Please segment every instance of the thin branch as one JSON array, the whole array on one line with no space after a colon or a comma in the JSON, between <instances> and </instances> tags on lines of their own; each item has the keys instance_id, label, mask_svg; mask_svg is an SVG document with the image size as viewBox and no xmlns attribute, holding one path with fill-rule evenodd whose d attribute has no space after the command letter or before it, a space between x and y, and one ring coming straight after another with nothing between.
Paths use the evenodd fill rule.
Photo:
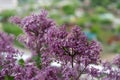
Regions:
<instances>
[{"instance_id":1,"label":"thin branch","mask_svg":"<svg viewBox=\"0 0 120 80\"><path fill-rule=\"evenodd\" d=\"M87 66L85 66L85 68L81 71L80 72L76 80L79 80L80 77L85 70L86 70Z\"/></svg>"},{"instance_id":2,"label":"thin branch","mask_svg":"<svg viewBox=\"0 0 120 80\"><path fill-rule=\"evenodd\" d=\"M72 57L72 62L71 60L72 69L74 67L74 63L73 59L74 61L74 56L70 56Z\"/></svg>"}]
</instances>

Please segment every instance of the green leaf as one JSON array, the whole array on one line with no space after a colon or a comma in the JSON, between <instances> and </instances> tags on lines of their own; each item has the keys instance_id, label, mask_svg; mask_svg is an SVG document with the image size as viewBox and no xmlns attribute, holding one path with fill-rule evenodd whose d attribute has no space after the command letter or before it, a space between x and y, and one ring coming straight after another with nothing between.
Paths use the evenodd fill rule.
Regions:
<instances>
[{"instance_id":1,"label":"green leaf","mask_svg":"<svg viewBox=\"0 0 120 80\"><path fill-rule=\"evenodd\" d=\"M32 56L34 57L32 58L36 63L37 66L41 68L41 62L42 64L41 59L41 55L40 54L36 56Z\"/></svg>"},{"instance_id":2,"label":"green leaf","mask_svg":"<svg viewBox=\"0 0 120 80\"><path fill-rule=\"evenodd\" d=\"M19 65L24 66L25 63L23 59L21 59L18 61Z\"/></svg>"},{"instance_id":3,"label":"green leaf","mask_svg":"<svg viewBox=\"0 0 120 80\"><path fill-rule=\"evenodd\" d=\"M4 77L4 80L14 80L14 77L12 76L8 76L8 75Z\"/></svg>"},{"instance_id":4,"label":"green leaf","mask_svg":"<svg viewBox=\"0 0 120 80\"><path fill-rule=\"evenodd\" d=\"M2 70L2 66L0 66L0 70Z\"/></svg>"}]
</instances>

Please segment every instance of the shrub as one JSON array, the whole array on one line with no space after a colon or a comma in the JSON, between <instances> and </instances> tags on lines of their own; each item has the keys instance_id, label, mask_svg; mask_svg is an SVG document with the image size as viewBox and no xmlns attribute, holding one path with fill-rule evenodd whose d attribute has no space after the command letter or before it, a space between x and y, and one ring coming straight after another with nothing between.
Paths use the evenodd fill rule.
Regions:
<instances>
[{"instance_id":1,"label":"shrub","mask_svg":"<svg viewBox=\"0 0 120 80\"><path fill-rule=\"evenodd\" d=\"M118 57L114 59L113 63L110 64L109 62L101 63L100 55L101 49L100 45L98 42L94 41L89 41L86 36L81 30L79 26L74 26L72 30L69 32L66 31L65 26L57 27L55 23L52 19L48 18L47 15L46 11L43 10L40 14L37 15L35 14L28 16L22 19L18 17L15 17L11 18L11 22L12 22L18 25L24 30L25 34L25 35L20 36L19 39L26 47L30 49L32 56L29 60L25 61L22 59L18 60L17 61L16 56L22 55L19 51L14 49L12 44L13 40L12 36L9 36L3 33L0 33L0 45L1 43L0 50L1 54L0 55L0 63L1 67L0 74L0 80L51 80L92 80L96 78L104 80L119 80L120 76L120 72L119 67L120 63L119 62L120 57L118 55ZM90 67L91 64L104 66L102 70L96 68L92 66ZM51 64L52 62L56 62L61 65L59 67L53 66ZM113 70L111 64L116 66L117 68ZM109 70L109 73L106 72Z\"/></svg>"}]
</instances>

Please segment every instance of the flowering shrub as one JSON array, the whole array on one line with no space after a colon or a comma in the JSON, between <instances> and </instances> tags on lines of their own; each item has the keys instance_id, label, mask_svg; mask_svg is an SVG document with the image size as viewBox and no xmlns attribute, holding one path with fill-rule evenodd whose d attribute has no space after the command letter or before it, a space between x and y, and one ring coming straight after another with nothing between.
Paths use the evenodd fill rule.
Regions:
<instances>
[{"instance_id":1,"label":"flowering shrub","mask_svg":"<svg viewBox=\"0 0 120 80\"><path fill-rule=\"evenodd\" d=\"M5 34L6 33L0 33L0 80L97 80L95 79L104 80L119 80L120 78L120 56L118 56L114 59L112 63L108 62L105 62L101 61L100 56L101 49L100 44L96 41L92 41L88 40L86 36L81 30L79 26L75 26L69 31L66 30L65 26L63 26L57 27L56 23L51 19L47 17L47 12L43 10L42 10L40 14L33 14L22 19L16 16L11 18L11 22L16 24L19 25L24 32L24 34L19 36L19 41L23 43L31 52L32 56L29 60L25 61L21 58L22 59L17 59L17 56L22 56L22 53L14 48L12 42L13 44L13 36ZM60 66L56 66L50 65L54 62L55 62L61 65ZM97 68L91 65L101 66L103 68L101 69Z\"/></svg>"}]
</instances>

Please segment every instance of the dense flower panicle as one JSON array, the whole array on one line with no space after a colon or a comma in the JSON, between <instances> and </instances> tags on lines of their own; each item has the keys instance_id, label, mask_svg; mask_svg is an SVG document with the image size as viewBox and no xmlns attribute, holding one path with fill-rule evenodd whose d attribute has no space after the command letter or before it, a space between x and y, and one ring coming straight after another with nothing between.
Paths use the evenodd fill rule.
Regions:
<instances>
[{"instance_id":1,"label":"dense flower panicle","mask_svg":"<svg viewBox=\"0 0 120 80\"><path fill-rule=\"evenodd\" d=\"M112 64L110 62L106 61L105 61L101 63L103 64L101 65L105 68L102 70L106 71L107 70L111 70L112 66L111 68Z\"/></svg>"},{"instance_id":2,"label":"dense flower panicle","mask_svg":"<svg viewBox=\"0 0 120 80\"><path fill-rule=\"evenodd\" d=\"M93 41L89 42L86 36L81 30L79 27L75 26L69 34L68 33L65 29L63 30L61 30L62 28L63 27L59 28L51 28L48 33L48 38L49 36L48 40L51 52L53 52L56 56L58 58L61 60L67 62L65 61L69 62L67 61L72 61L72 57L73 59L74 57L73 62L80 61L85 62L85 64L92 64L92 63L94 64L98 62L100 56L99 55L101 54L99 54L101 50L101 48L99 44L97 42Z\"/></svg>"},{"instance_id":3,"label":"dense flower panicle","mask_svg":"<svg viewBox=\"0 0 120 80\"><path fill-rule=\"evenodd\" d=\"M59 77L59 71L60 73L59 68L55 67L49 67L44 70L46 73L45 72L46 77L45 80L60 80Z\"/></svg>"},{"instance_id":4,"label":"dense flower panicle","mask_svg":"<svg viewBox=\"0 0 120 80\"><path fill-rule=\"evenodd\" d=\"M21 20L18 16L14 16L9 19L9 20L11 23L20 25L21 24Z\"/></svg>"},{"instance_id":5,"label":"dense flower panicle","mask_svg":"<svg viewBox=\"0 0 120 80\"><path fill-rule=\"evenodd\" d=\"M100 44L94 41L91 41L91 42L88 47L88 48L85 53L85 54L89 54L88 57L88 62L91 64L96 64L100 63L100 53L101 49Z\"/></svg>"},{"instance_id":6,"label":"dense flower panicle","mask_svg":"<svg viewBox=\"0 0 120 80\"><path fill-rule=\"evenodd\" d=\"M14 66L16 62L16 60L17 59L13 58L16 52L16 51L13 47L13 43L14 39L12 35L9 35L2 32L0 32L0 80L4 80L4 76L12 74L12 69Z\"/></svg>"},{"instance_id":7,"label":"dense flower panicle","mask_svg":"<svg viewBox=\"0 0 120 80\"><path fill-rule=\"evenodd\" d=\"M28 65L28 64L23 67L19 65L15 64L11 66L9 65L11 64L7 64L10 66L4 67L5 68L1 70L0 75L0 80L4 80L6 76L9 76L15 78L11 80L34 80L36 76L36 75L40 73L40 71L36 66L32 65ZM11 63L13 63L12 61ZM39 80L38 78L37 80ZM15 62L14 61L14 63L15 63Z\"/></svg>"},{"instance_id":8,"label":"dense flower panicle","mask_svg":"<svg viewBox=\"0 0 120 80\"><path fill-rule=\"evenodd\" d=\"M22 35L21 40L20 38L21 42L22 42L28 47L26 48L30 48L32 52L33 51L35 54L39 54L40 52L41 47L44 45L45 39L45 35L47 31L50 27L55 26L55 24L53 20L48 18L47 17L47 12L43 10L40 14L33 14L22 19L21 20L16 17L13 17L13 20L11 17L12 22L16 23L16 24L20 25L20 26L24 31L26 36L25 36L23 37ZM37 51L36 53L36 49L37 47ZM24 38L22 40L22 37ZM21 24L18 24L19 23Z\"/></svg>"},{"instance_id":9,"label":"dense flower panicle","mask_svg":"<svg viewBox=\"0 0 120 80\"><path fill-rule=\"evenodd\" d=\"M0 66L1 67L0 74L0 80L4 80L5 76L9 75L7 76L13 76L14 73L13 72L14 70L13 69L16 63L16 59L14 58L12 57L14 56L9 55L8 54L6 58L5 56L3 60L3 58L1 59L0 60L1 61Z\"/></svg>"},{"instance_id":10,"label":"dense flower panicle","mask_svg":"<svg viewBox=\"0 0 120 80\"><path fill-rule=\"evenodd\" d=\"M119 80L120 79L120 69L119 68L115 68L113 64L109 62L104 62L102 63L102 66L98 66L102 68L90 67L87 68L87 73L89 73L90 76L92 76L93 78L97 78L95 79L96 80L96 79L101 79L101 80ZM94 80L94 79L93 80Z\"/></svg>"},{"instance_id":11,"label":"dense flower panicle","mask_svg":"<svg viewBox=\"0 0 120 80\"><path fill-rule=\"evenodd\" d=\"M55 41L63 39L69 34L66 32L66 30L65 26L63 26L59 28L58 29L55 25L54 27L51 27L47 33L46 38L46 39L49 45L52 41L54 41L57 40Z\"/></svg>"},{"instance_id":12,"label":"dense flower panicle","mask_svg":"<svg viewBox=\"0 0 120 80\"><path fill-rule=\"evenodd\" d=\"M2 52L11 53L15 53L15 48L14 50L13 45L14 37L12 35L8 35L2 32L0 32L0 55Z\"/></svg>"},{"instance_id":13,"label":"dense flower panicle","mask_svg":"<svg viewBox=\"0 0 120 80\"><path fill-rule=\"evenodd\" d=\"M81 71L85 72L85 70L83 69L75 68L77 64L78 65L80 66L78 67L88 68L86 67L90 64L96 64L100 63L100 54L101 48L99 43L95 41L88 41L87 37L86 36L81 30L78 26L72 27L74 28L70 31L72 32L67 32L67 30L63 28L65 28L65 26L63 26L59 28L54 27L50 28L50 30L48 32L47 36L48 36L47 40L49 47L51 51L49 52L53 53L55 59L57 59L58 63L60 60L60 62L62 61L61 65L65 63L64 68L69 66L69 70L65 70L67 71L64 73L62 73L64 78L63 80L69 80L71 79L76 80L78 75L80 74L81 75L80 71L83 72ZM70 73L70 68L71 70L71 71ZM81 65L82 63L82 67ZM75 74L74 72L75 70ZM72 70L71 68L72 67Z\"/></svg>"},{"instance_id":14,"label":"dense flower panicle","mask_svg":"<svg viewBox=\"0 0 120 80\"><path fill-rule=\"evenodd\" d=\"M101 71L99 69L92 67L88 69L91 69L89 70L88 70L88 74L93 76L94 77L100 77L101 75Z\"/></svg>"},{"instance_id":15,"label":"dense flower panicle","mask_svg":"<svg viewBox=\"0 0 120 80\"><path fill-rule=\"evenodd\" d=\"M73 68L75 69L68 67L70 66L65 66L64 68L63 66L62 74L63 80L73 80L71 79L76 80L78 76L78 71L77 70L79 69Z\"/></svg>"},{"instance_id":16,"label":"dense flower panicle","mask_svg":"<svg viewBox=\"0 0 120 80\"><path fill-rule=\"evenodd\" d=\"M34 80L37 74L39 74L40 70L34 65L27 65L29 64L25 65L24 67L19 66L15 66L14 68L14 72L13 72L15 76L14 79L17 80ZM38 80L39 80L39 79L38 78Z\"/></svg>"},{"instance_id":17,"label":"dense flower panicle","mask_svg":"<svg viewBox=\"0 0 120 80\"><path fill-rule=\"evenodd\" d=\"M13 47L13 41L14 41L14 39L12 35L9 35L2 32L0 32L0 80L6 80L6 78L11 78L13 80L12 78L14 78L14 80L30 80L29 75L30 75L30 72L28 72L28 71L30 71L30 69L29 68L31 68L31 70L33 70L33 71L37 72L37 70L36 71L32 69L32 66L30 66L29 68L28 67L25 68L25 67L23 68L20 65L17 64L17 62L18 61L16 57L17 57L17 55L19 55L19 52L16 49L14 49L14 47ZM26 72L26 69L28 69L27 73L28 72L27 74L22 72ZM26 77L23 77L23 75L28 76L28 79ZM18 65L19 67L17 68ZM34 73L32 74L31 75L33 75ZM32 79L34 76L31 78ZM34 66L34 67L36 67ZM18 78L18 77L20 77ZM24 70L24 71L23 71ZM25 74L26 74L26 75ZM20 76L21 75L21 76Z\"/></svg>"},{"instance_id":18,"label":"dense flower panicle","mask_svg":"<svg viewBox=\"0 0 120 80\"><path fill-rule=\"evenodd\" d=\"M87 80L94 80L98 79L103 80L119 80L120 78L120 70L118 69L112 69L113 68L111 65L111 69L105 69L103 68L105 67L100 67L103 69L101 69L94 67L90 67L87 69L87 73L88 77ZM89 78L93 77L92 78L92 79Z\"/></svg>"},{"instance_id":19,"label":"dense flower panicle","mask_svg":"<svg viewBox=\"0 0 120 80\"><path fill-rule=\"evenodd\" d=\"M28 35L39 36L37 35L44 36L39 34L43 34L48 31L46 30L52 26L54 26L55 23L54 23L52 19L47 18L47 13L44 11L43 11L39 14L33 14L22 19L21 22L21 27L25 30L25 34L26 32Z\"/></svg>"},{"instance_id":20,"label":"dense flower panicle","mask_svg":"<svg viewBox=\"0 0 120 80\"><path fill-rule=\"evenodd\" d=\"M110 71L109 69L109 73L103 73L102 71L102 74L104 74L103 78L101 79L106 80L119 80L120 78L120 70L115 70L111 69Z\"/></svg>"}]
</instances>

